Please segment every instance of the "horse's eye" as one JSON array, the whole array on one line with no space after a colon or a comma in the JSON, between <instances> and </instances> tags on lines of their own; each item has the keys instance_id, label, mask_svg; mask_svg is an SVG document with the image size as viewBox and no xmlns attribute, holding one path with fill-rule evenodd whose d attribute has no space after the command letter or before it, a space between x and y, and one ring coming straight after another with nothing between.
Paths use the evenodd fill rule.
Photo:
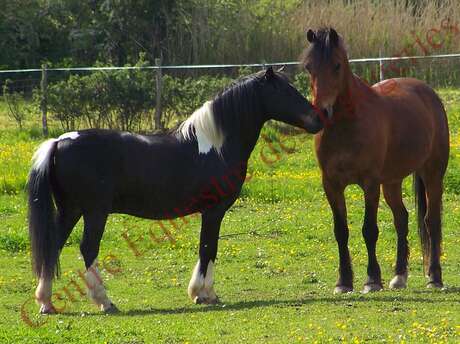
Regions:
<instances>
[{"instance_id":1,"label":"horse's eye","mask_svg":"<svg viewBox=\"0 0 460 344\"><path fill-rule=\"evenodd\" d=\"M337 63L334 68L337 73L340 69L340 65L341 67L340 63Z\"/></svg>"}]
</instances>

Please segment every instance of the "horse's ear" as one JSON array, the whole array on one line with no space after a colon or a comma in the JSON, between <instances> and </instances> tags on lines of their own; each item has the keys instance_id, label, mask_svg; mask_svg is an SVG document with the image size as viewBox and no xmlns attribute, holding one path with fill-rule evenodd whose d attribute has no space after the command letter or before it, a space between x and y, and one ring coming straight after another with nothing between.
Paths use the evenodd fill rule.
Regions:
<instances>
[{"instance_id":1,"label":"horse's ear","mask_svg":"<svg viewBox=\"0 0 460 344\"><path fill-rule=\"evenodd\" d=\"M339 40L339 36L335 29L331 28L330 27L329 37L330 41L334 46L338 46Z\"/></svg>"},{"instance_id":2,"label":"horse's ear","mask_svg":"<svg viewBox=\"0 0 460 344\"><path fill-rule=\"evenodd\" d=\"M265 74L265 78L268 80L272 79L273 77L274 79L275 73L272 66L269 66L266 70Z\"/></svg>"},{"instance_id":3,"label":"horse's ear","mask_svg":"<svg viewBox=\"0 0 460 344\"><path fill-rule=\"evenodd\" d=\"M278 72L284 72L286 66L284 65L280 67L277 71Z\"/></svg>"},{"instance_id":4,"label":"horse's ear","mask_svg":"<svg viewBox=\"0 0 460 344\"><path fill-rule=\"evenodd\" d=\"M316 42L316 35L312 29L308 29L307 34L307 38L308 42L313 43L315 40Z\"/></svg>"}]
</instances>

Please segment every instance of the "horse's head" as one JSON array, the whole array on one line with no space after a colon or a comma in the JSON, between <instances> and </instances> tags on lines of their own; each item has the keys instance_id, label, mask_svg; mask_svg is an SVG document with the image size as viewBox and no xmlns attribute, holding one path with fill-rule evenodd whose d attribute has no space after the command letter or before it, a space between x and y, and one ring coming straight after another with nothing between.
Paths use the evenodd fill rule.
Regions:
<instances>
[{"instance_id":1,"label":"horse's head","mask_svg":"<svg viewBox=\"0 0 460 344\"><path fill-rule=\"evenodd\" d=\"M291 84L286 76L280 71L274 71L272 67L268 67L263 73L262 71L259 77L261 86L260 91L260 97L263 104L264 113L268 116L267 120L272 119L302 128L308 132L313 134L319 132L323 127L323 123L313 107L307 99Z\"/></svg>"},{"instance_id":2,"label":"horse's head","mask_svg":"<svg viewBox=\"0 0 460 344\"><path fill-rule=\"evenodd\" d=\"M303 67L309 72L311 78L311 82L314 99L314 105L327 112L329 118L332 118L333 112L333 107L336 102L339 95L346 91L347 83L350 72L347 53L342 39L333 28L322 28L316 31L309 29L307 33L307 39L311 45L305 51L302 58Z\"/></svg>"}]
</instances>

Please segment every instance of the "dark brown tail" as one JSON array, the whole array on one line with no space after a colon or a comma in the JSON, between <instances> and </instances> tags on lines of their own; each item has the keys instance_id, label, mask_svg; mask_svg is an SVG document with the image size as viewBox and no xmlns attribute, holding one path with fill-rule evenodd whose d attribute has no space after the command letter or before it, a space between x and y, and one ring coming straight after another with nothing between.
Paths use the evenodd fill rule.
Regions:
<instances>
[{"instance_id":1,"label":"dark brown tail","mask_svg":"<svg viewBox=\"0 0 460 344\"><path fill-rule=\"evenodd\" d=\"M414 173L413 178L413 184L415 199L417 216L418 230L421 246L423 256L423 260L425 273L427 273L430 254L430 237L424 219L426 214L427 208L426 195L425 190L425 186L420 176L416 173Z\"/></svg>"}]
</instances>

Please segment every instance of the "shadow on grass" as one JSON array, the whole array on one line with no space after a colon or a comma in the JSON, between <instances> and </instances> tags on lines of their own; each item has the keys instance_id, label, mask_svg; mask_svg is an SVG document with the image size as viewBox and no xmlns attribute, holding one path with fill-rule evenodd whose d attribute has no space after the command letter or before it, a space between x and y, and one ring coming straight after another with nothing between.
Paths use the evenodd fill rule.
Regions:
<instances>
[{"instance_id":1,"label":"shadow on grass","mask_svg":"<svg viewBox=\"0 0 460 344\"><path fill-rule=\"evenodd\" d=\"M157 308L135 309L112 314L112 316L130 316L184 314L203 313L211 312L234 311L257 308L272 307L281 308L290 307L299 308L308 305L320 303L329 303L333 306L341 305L346 306L355 303L384 303L407 302L431 304L450 303L460 302L460 287L452 287L445 290L433 292L429 290L415 292L419 294L433 295L429 298L425 298L401 295L401 293L395 292L390 295L386 294L373 294L370 296L356 293L339 296L303 298L290 300L262 300L244 301L233 303L222 303L210 306L200 305L191 306L176 308ZM67 316L80 316L81 312L65 312L60 315ZM459 297L439 298L438 296L455 294ZM85 316L99 316L103 314L97 313L85 313Z\"/></svg>"}]
</instances>

